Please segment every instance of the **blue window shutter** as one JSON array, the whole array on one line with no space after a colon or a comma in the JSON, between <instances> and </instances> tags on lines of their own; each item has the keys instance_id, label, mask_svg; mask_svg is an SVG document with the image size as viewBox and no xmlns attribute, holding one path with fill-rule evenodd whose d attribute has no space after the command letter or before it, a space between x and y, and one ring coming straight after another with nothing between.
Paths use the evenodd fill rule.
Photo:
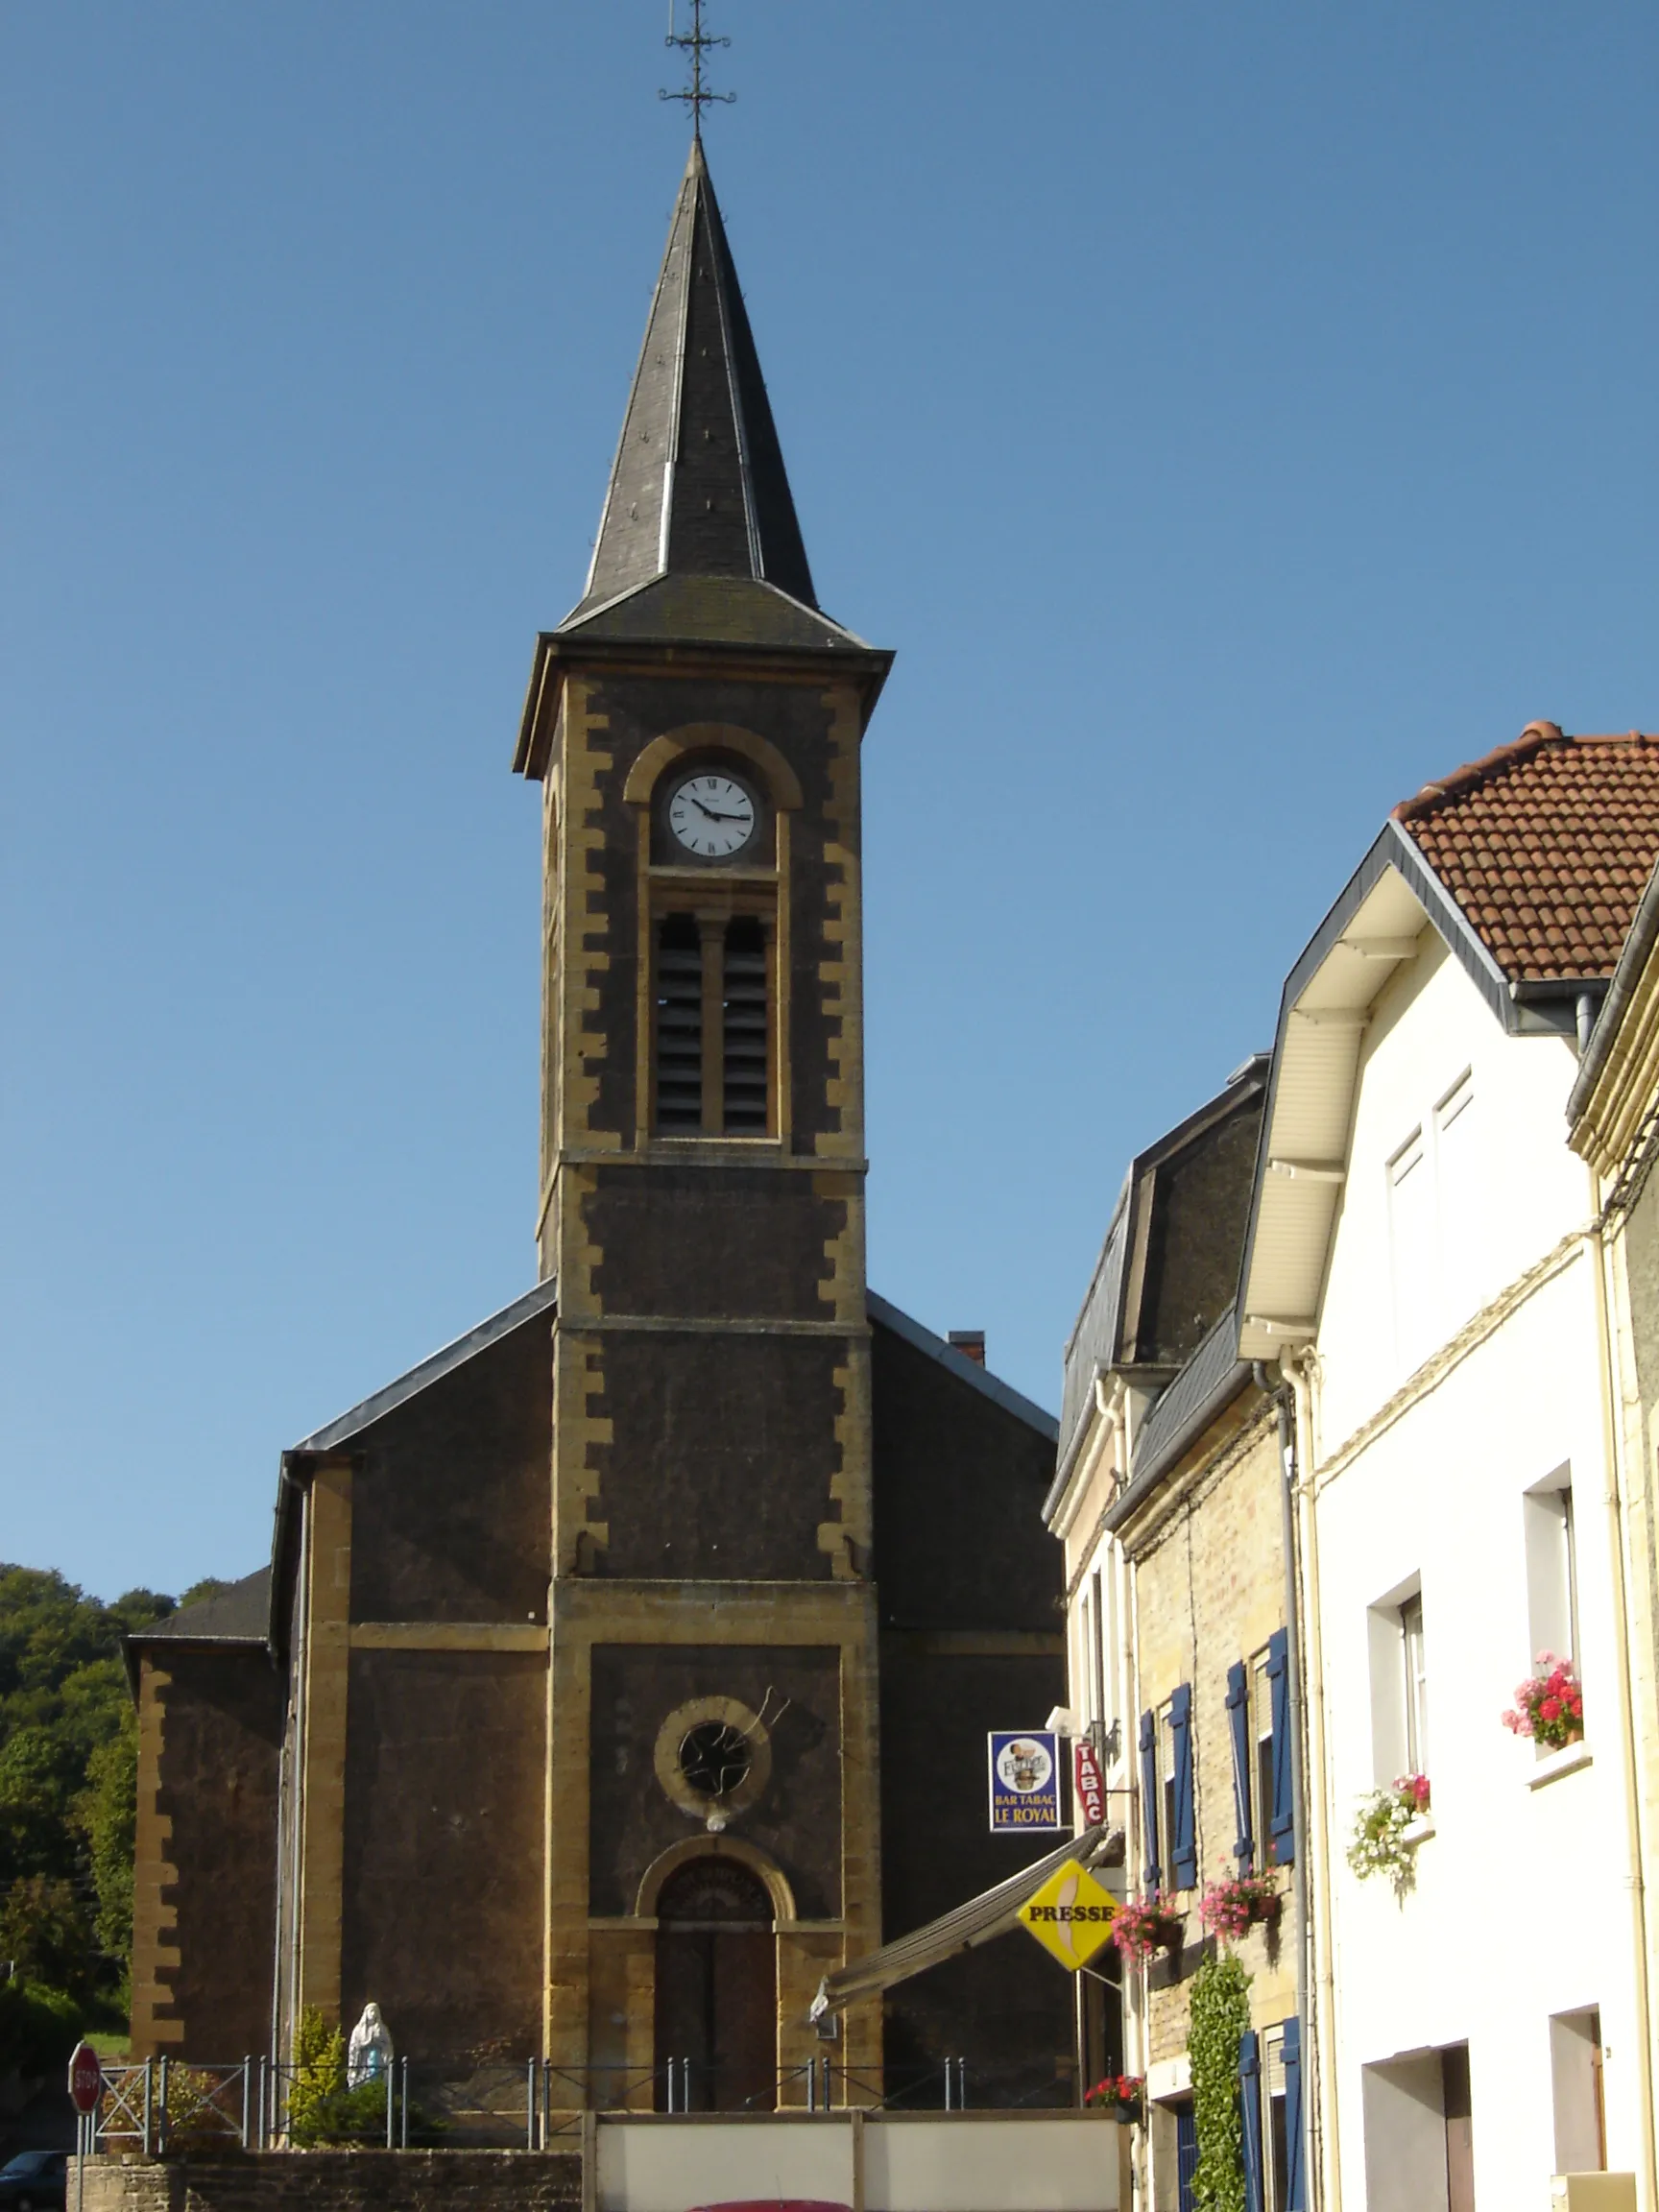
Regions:
<instances>
[{"instance_id":1,"label":"blue window shutter","mask_svg":"<svg viewBox=\"0 0 1659 2212\"><path fill-rule=\"evenodd\" d=\"M1263 2212L1262 2117L1258 2035L1248 2029L1240 2036L1238 2056L1239 2095L1246 2212Z\"/></svg>"},{"instance_id":2,"label":"blue window shutter","mask_svg":"<svg viewBox=\"0 0 1659 2212\"><path fill-rule=\"evenodd\" d=\"M1172 1883L1177 1889L1194 1888L1197 1881L1197 1857L1195 1836L1190 1686L1179 1685L1171 1696L1170 1713L1174 1779L1174 1833L1170 1845Z\"/></svg>"},{"instance_id":3,"label":"blue window shutter","mask_svg":"<svg viewBox=\"0 0 1659 2212\"><path fill-rule=\"evenodd\" d=\"M1149 1709L1141 1716L1139 1743L1140 1746L1142 1806L1143 1861L1142 1877L1148 1890L1157 1890L1162 1881L1162 1869L1159 1860L1159 1819L1157 1759L1157 1727L1154 1713Z\"/></svg>"},{"instance_id":4,"label":"blue window shutter","mask_svg":"<svg viewBox=\"0 0 1659 2212\"><path fill-rule=\"evenodd\" d=\"M1299 2017L1292 2017L1283 2024L1283 2057L1286 2084L1286 2182L1285 2200L1286 2212L1306 2212L1302 2074Z\"/></svg>"},{"instance_id":5,"label":"blue window shutter","mask_svg":"<svg viewBox=\"0 0 1659 2212\"><path fill-rule=\"evenodd\" d=\"M1196 2179L1199 2151L1194 2106L1190 2102L1176 2107L1177 2212L1196 2212Z\"/></svg>"},{"instance_id":6,"label":"blue window shutter","mask_svg":"<svg viewBox=\"0 0 1659 2212\"><path fill-rule=\"evenodd\" d=\"M1230 1667L1227 1679L1226 1708L1229 1716L1237 1831L1234 1851L1240 1874L1252 1873L1254 1862L1254 1838L1252 1826L1251 1785L1247 1669L1241 1661Z\"/></svg>"},{"instance_id":7,"label":"blue window shutter","mask_svg":"<svg viewBox=\"0 0 1659 2212\"><path fill-rule=\"evenodd\" d=\"M1270 1817L1272 1854L1277 1863L1288 1864L1294 1860L1294 1770L1290 1724L1286 1631L1279 1630L1269 1641L1266 1668L1271 1693L1273 1802Z\"/></svg>"}]
</instances>

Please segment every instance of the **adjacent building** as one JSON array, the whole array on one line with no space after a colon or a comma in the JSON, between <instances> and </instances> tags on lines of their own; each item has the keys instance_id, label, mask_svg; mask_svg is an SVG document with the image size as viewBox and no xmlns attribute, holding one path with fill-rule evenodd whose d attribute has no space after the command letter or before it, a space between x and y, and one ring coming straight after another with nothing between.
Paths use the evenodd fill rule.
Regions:
<instances>
[{"instance_id":1,"label":"adjacent building","mask_svg":"<svg viewBox=\"0 0 1659 2212\"><path fill-rule=\"evenodd\" d=\"M1553 2175L1625 2174L1653 2200L1653 1837L1659 1810L1659 1575L1653 1490L1659 1396L1659 1209L1651 1180L1659 1087L1659 740L1580 737L1543 723L1398 807L1290 973L1271 1053L1131 1166L1070 1344L1049 1526L1066 1546L1070 1713L1102 1746L1128 1832L1127 1896L1166 1914L1166 1941L1080 2006L1085 2066L1144 2073L1148 2124L1138 2152L1144 2203L1189 2212L1197 2150L1187 2032L1191 1975L1214 1943L1204 1893L1237 1871L1268 1877L1267 1919L1224 1938L1252 1976L1238 2071L1246 2201L1254 2212L1345 2204L1394 2212L1548 2203ZM1546 1741L1505 1723L1526 1702L1517 1685L1548 1671L1565 1691L1532 1693Z\"/></svg>"},{"instance_id":2,"label":"adjacent building","mask_svg":"<svg viewBox=\"0 0 1659 2212\"><path fill-rule=\"evenodd\" d=\"M1205 1892L1247 1877L1262 1882L1263 1915L1234 1945L1250 1973L1250 2030L1238 2052L1246 2159L1258 2205L1301 2206L1303 1949L1286 1485L1286 1393L1238 1356L1234 1297L1259 1147L1268 1067L1265 1055L1246 1063L1220 1093L1131 1163L1067 1355L1060 1461L1045 1516L1066 1548L1072 1719L1104 1753L1111 1804L1128 1816L1125 1893L1170 1915L1170 1939L1146 1958L1112 1958L1116 1986L1092 1979L1080 1986L1080 2049L1090 2080L1123 2068L1145 2079L1147 2126L1137 2146L1142 2202L1173 2209L1190 2202L1197 2145L1188 2032L1192 1974L1216 1946L1201 1916Z\"/></svg>"},{"instance_id":3,"label":"adjacent building","mask_svg":"<svg viewBox=\"0 0 1659 2212\"><path fill-rule=\"evenodd\" d=\"M1642 737L1573 738L1540 724L1398 807L1292 971L1283 997L1239 1293L1239 1356L1277 1366L1293 1386L1312 1948L1311 2016L1320 2200L1389 2211L1545 2203L1553 2174L1609 2169L1651 2175L1650 2062L1627 1681L1628 1603L1596 1190L1563 1142L1562 1109L1659 840L1659 744ZM1520 1679L1563 1660L1582 1686L1583 1728L1548 1746L1504 1726ZM1350 1861L1359 1821L1404 1788L1410 1794L1394 1869L1358 1873Z\"/></svg>"}]
</instances>

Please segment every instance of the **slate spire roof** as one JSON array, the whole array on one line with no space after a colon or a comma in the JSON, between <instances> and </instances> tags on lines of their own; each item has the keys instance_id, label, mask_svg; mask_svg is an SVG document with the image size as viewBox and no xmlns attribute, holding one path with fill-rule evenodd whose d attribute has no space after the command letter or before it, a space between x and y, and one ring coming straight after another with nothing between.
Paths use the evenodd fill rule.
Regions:
<instances>
[{"instance_id":1,"label":"slate spire roof","mask_svg":"<svg viewBox=\"0 0 1659 2212\"><path fill-rule=\"evenodd\" d=\"M751 327L700 139L694 139L677 202L616 455L584 599L563 628L584 627L623 599L668 579L720 579L739 589L672 596L680 609L708 602L710 610L753 603L756 584L796 602L797 614L816 610L814 589ZM837 628L806 615L805 629Z\"/></svg>"}]
</instances>

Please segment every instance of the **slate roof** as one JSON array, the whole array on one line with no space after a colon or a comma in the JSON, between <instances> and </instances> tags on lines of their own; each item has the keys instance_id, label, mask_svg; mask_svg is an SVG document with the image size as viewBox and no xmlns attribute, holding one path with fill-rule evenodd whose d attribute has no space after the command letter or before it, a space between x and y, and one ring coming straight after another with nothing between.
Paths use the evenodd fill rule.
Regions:
<instances>
[{"instance_id":1,"label":"slate roof","mask_svg":"<svg viewBox=\"0 0 1659 2212\"><path fill-rule=\"evenodd\" d=\"M1250 1378L1250 1363L1237 1358L1238 1319L1236 1304L1230 1304L1176 1378L1166 1388L1144 1419L1138 1433L1128 1487L1115 1509L1115 1519L1122 1517L1209 1426Z\"/></svg>"},{"instance_id":2,"label":"slate roof","mask_svg":"<svg viewBox=\"0 0 1659 2212\"><path fill-rule=\"evenodd\" d=\"M1659 851L1659 735L1568 736L1551 723L1533 723L1513 742L1425 787L1393 810L1393 818L1420 850L1512 984L1611 976Z\"/></svg>"},{"instance_id":3,"label":"slate roof","mask_svg":"<svg viewBox=\"0 0 1659 2212\"><path fill-rule=\"evenodd\" d=\"M265 1643L268 1632L270 1574L268 1565L234 1582L225 1591L184 1605L169 1617L128 1637L128 1643L158 1640Z\"/></svg>"},{"instance_id":4,"label":"slate roof","mask_svg":"<svg viewBox=\"0 0 1659 2212\"><path fill-rule=\"evenodd\" d=\"M1219 1240L1229 1233L1212 1207L1201 1217L1173 1224L1157 1201L1156 1180L1244 1106L1264 1096L1270 1056L1257 1053L1232 1072L1224 1089L1130 1162L1091 1282L1066 1347L1056 1497L1063 1488L1076 1451L1088 1430L1095 1377L1112 1369L1136 1369L1149 1385L1160 1389L1198 1350L1197 1342L1163 1335L1149 1327L1148 1257L1156 1260L1172 1239ZM1224 1267L1207 1288L1233 1282L1230 1267ZM1143 1250L1139 1269L1131 1255L1138 1238ZM1238 1187L1241 1203L1249 1188L1247 1176ZM1219 1295L1207 1309L1212 1315L1222 1302ZM1189 1308L1188 1323L1200 1320Z\"/></svg>"},{"instance_id":5,"label":"slate roof","mask_svg":"<svg viewBox=\"0 0 1659 2212\"><path fill-rule=\"evenodd\" d=\"M548 1277L470 1330L301 1441L292 1451L294 1455L317 1455L338 1450L381 1417L404 1404L526 1322L556 1309L557 1279Z\"/></svg>"},{"instance_id":6,"label":"slate roof","mask_svg":"<svg viewBox=\"0 0 1659 2212\"><path fill-rule=\"evenodd\" d=\"M679 195L625 418L584 598L562 629L577 629L602 610L613 611L608 634L617 635L615 604L664 575L732 578L771 585L807 611L815 608L814 589L757 353L701 143L694 142Z\"/></svg>"},{"instance_id":7,"label":"slate roof","mask_svg":"<svg viewBox=\"0 0 1659 2212\"><path fill-rule=\"evenodd\" d=\"M868 1316L873 1325L884 1327L934 1360L949 1373L1052 1441L1059 1431L1051 1414L897 1307L867 1289L866 1300Z\"/></svg>"}]
</instances>

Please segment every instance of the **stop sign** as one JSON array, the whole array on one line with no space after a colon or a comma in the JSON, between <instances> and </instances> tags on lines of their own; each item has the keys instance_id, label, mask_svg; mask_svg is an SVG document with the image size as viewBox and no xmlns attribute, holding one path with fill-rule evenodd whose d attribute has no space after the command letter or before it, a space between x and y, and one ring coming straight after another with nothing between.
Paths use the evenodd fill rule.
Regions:
<instances>
[{"instance_id":1,"label":"stop sign","mask_svg":"<svg viewBox=\"0 0 1659 2212\"><path fill-rule=\"evenodd\" d=\"M83 2115L96 2111L102 2093L102 2076L100 2060L96 2052L88 2043L82 2041L70 2058L68 2072L68 2092L76 2110Z\"/></svg>"}]
</instances>

